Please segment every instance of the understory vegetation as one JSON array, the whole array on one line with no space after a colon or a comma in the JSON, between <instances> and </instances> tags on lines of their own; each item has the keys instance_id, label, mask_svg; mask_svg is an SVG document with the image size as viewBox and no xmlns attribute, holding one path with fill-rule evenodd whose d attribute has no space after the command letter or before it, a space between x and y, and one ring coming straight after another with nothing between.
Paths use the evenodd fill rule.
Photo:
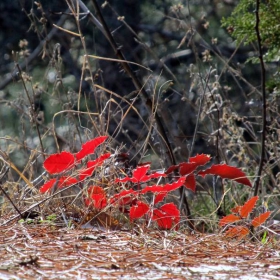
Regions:
<instances>
[{"instance_id":1,"label":"understory vegetation","mask_svg":"<svg viewBox=\"0 0 280 280\"><path fill-rule=\"evenodd\" d=\"M223 234L229 238L257 240L264 243L279 241L280 199L280 116L279 112L280 84L279 68L280 22L280 1L241 0L221 1L206 0L182 1L95 1L66 0L58 1L21 1L11 4L7 0L0 4L2 12L0 19L5 33L1 36L0 101L1 110L0 149L1 184L0 189L0 226L16 221L26 224L46 223L67 228L99 227L115 230L138 228L144 231L150 229ZM19 20L12 21L15 14Z\"/></svg>"}]
</instances>

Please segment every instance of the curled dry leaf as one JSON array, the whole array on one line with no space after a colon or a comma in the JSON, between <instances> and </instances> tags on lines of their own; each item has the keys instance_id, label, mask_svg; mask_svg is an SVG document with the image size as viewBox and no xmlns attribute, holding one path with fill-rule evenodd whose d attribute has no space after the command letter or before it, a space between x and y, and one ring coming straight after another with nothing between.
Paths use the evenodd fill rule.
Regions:
<instances>
[{"instance_id":1,"label":"curled dry leaf","mask_svg":"<svg viewBox=\"0 0 280 280\"><path fill-rule=\"evenodd\" d=\"M244 238L245 236L249 234L249 229L247 227L241 226L237 226L229 229L225 232L225 236L231 238L236 238L240 240Z\"/></svg>"}]
</instances>

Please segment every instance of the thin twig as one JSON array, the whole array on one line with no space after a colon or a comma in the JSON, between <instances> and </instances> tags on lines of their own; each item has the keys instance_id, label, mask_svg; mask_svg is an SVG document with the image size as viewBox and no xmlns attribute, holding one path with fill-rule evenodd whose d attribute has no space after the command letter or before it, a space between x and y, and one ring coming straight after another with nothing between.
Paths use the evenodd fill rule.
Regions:
<instances>
[{"instance_id":1,"label":"thin twig","mask_svg":"<svg viewBox=\"0 0 280 280\"><path fill-rule=\"evenodd\" d=\"M13 202L9 195L8 194L4 189L0 183L0 189L2 192L10 202L14 208L18 213L21 218L23 219L24 217L20 211L17 207ZM6 175L9 170L9 168L7 168L5 172L1 177L1 179Z\"/></svg>"},{"instance_id":2,"label":"thin twig","mask_svg":"<svg viewBox=\"0 0 280 280\"><path fill-rule=\"evenodd\" d=\"M210 67L205 81L205 85L202 94L200 98L199 109L197 116L195 127L195 131L194 132L192 141L190 150L189 155L192 156L193 151L196 138L198 129L200 116L201 116L202 108L207 87L211 74L212 68Z\"/></svg>"},{"instance_id":3,"label":"thin twig","mask_svg":"<svg viewBox=\"0 0 280 280\"><path fill-rule=\"evenodd\" d=\"M29 212L33 209L37 207L47 201L61 193L68 190L68 189L72 188L75 184L74 184L60 190L44 199L34 204L27 209L21 212L21 215L19 214L13 217L1 224L0 225L0 226L4 226L17 219L20 217L22 217L25 213ZM58 183L58 179L55 183L56 184ZM55 185L54 186L55 188Z\"/></svg>"},{"instance_id":4,"label":"thin twig","mask_svg":"<svg viewBox=\"0 0 280 280\"><path fill-rule=\"evenodd\" d=\"M79 0L80 8L85 12L87 12L92 19L93 22L101 32L105 35L116 55L122 61L120 63L125 71L132 80L135 87L141 94L141 98L143 99L144 103L149 111L149 112L153 113L152 102L148 94L143 87L139 80L131 69L122 52L115 41L104 19L100 9L96 1L92 0L94 8L100 21L100 23L89 11L89 10L81 0ZM164 128L164 126L157 112L154 112L155 120L160 134L167 149L166 151L169 160L169 164L176 164L174 155Z\"/></svg>"},{"instance_id":5,"label":"thin twig","mask_svg":"<svg viewBox=\"0 0 280 280\"><path fill-rule=\"evenodd\" d=\"M262 103L262 124L261 145L261 153L259 165L256 179L254 185L254 196L258 195L259 188L261 176L263 169L264 162L265 158L265 154L266 146L265 148L266 126L267 126L266 115L266 74L263 56L262 44L261 39L259 26L260 20L259 14L260 0L256 0L256 11L255 9L256 20L255 31L256 31L258 47L260 64L261 66L261 81Z\"/></svg>"},{"instance_id":6,"label":"thin twig","mask_svg":"<svg viewBox=\"0 0 280 280\"><path fill-rule=\"evenodd\" d=\"M98 25L94 17L94 22L99 29L100 29L104 35L105 31L105 35L116 55L122 62L120 63L127 74L131 78L134 85L137 91L141 93L140 95L146 107L151 114L154 114L155 121L160 135L162 138L165 147L166 155L167 153L168 164L176 165L176 161L167 135L163 124L157 112L153 110L153 103L147 92L145 90L139 80L134 73L127 62L121 50L118 46L109 29L106 23L99 7L96 0L92 0L93 5L100 23ZM184 189L180 187L180 194L183 199L184 203L186 207L187 216L191 217L190 209L189 209L187 200L184 194ZM83 11L88 13L92 19L93 16L86 7L81 0L79 0L80 6Z\"/></svg>"},{"instance_id":7,"label":"thin twig","mask_svg":"<svg viewBox=\"0 0 280 280\"><path fill-rule=\"evenodd\" d=\"M44 40L42 40L32 53L31 53L25 61L19 64L20 69L24 69L23 70L28 66L29 66L32 61L37 58L40 53L44 47L52 38L58 31L59 30L55 27L53 27ZM0 83L0 90L4 89L5 87L13 81L17 79L17 75L18 71L16 68L11 75L10 75ZM68 16L64 14L64 15L60 17L60 18L56 24L58 26L62 26L65 21L67 17ZM67 9L65 13L66 13L70 10Z\"/></svg>"},{"instance_id":8,"label":"thin twig","mask_svg":"<svg viewBox=\"0 0 280 280\"><path fill-rule=\"evenodd\" d=\"M180 84L177 78L172 72L163 60L159 59L159 58L155 52L143 41L141 39L138 35L133 29L125 20L125 18L120 17L120 16L114 8L109 3L107 4L110 8L115 14L117 16L118 20L120 20L132 34L134 36L134 40L142 47L148 52L151 54L151 55L160 66L164 68L164 69L172 78L175 83L179 85Z\"/></svg>"},{"instance_id":9,"label":"thin twig","mask_svg":"<svg viewBox=\"0 0 280 280\"><path fill-rule=\"evenodd\" d=\"M18 63L16 63L16 66L18 70L19 75L22 81L23 86L28 99L30 105L31 119L31 123L34 123L35 125L38 136L41 149L43 158L45 159L44 149L42 140L38 122L36 120L36 114L34 110L34 107L33 102L30 96L24 80L23 78L21 69Z\"/></svg>"}]
</instances>

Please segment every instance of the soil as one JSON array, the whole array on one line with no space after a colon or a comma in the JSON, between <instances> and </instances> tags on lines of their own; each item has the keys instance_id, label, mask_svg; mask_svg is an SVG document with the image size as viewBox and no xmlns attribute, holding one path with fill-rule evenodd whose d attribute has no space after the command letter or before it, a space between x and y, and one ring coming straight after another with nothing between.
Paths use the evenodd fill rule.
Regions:
<instances>
[{"instance_id":1,"label":"soil","mask_svg":"<svg viewBox=\"0 0 280 280\"><path fill-rule=\"evenodd\" d=\"M267 243L245 241L229 240L218 234L194 234L172 231L143 230L138 227L128 231L115 231L98 228L84 229L75 229L59 228L53 225L45 224L22 224L15 222L7 226L0 226L0 279L263 279L280 279L280 245L273 238Z\"/></svg>"}]
</instances>

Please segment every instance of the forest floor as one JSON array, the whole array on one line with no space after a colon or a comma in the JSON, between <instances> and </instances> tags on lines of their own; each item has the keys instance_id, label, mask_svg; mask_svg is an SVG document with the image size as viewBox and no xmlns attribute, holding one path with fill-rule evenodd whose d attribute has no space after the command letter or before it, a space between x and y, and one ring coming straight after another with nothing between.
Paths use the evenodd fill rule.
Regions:
<instances>
[{"instance_id":1,"label":"forest floor","mask_svg":"<svg viewBox=\"0 0 280 280\"><path fill-rule=\"evenodd\" d=\"M251 279L280 279L280 244L271 238L270 242L266 243L245 241L229 240L218 234L192 234L179 231L164 231L135 229L127 231L114 231L97 228L85 229L75 229L59 228L53 225L39 224L22 224L15 222L8 225L0 227L0 279Z\"/></svg>"}]
</instances>

